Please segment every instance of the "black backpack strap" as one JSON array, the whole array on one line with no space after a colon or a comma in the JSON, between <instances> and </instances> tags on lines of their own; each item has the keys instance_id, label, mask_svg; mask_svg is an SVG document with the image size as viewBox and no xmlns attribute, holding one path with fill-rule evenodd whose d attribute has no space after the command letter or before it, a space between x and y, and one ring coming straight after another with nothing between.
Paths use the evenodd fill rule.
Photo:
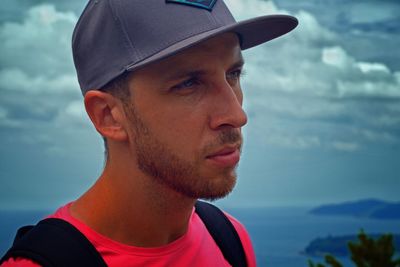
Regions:
<instances>
[{"instance_id":1,"label":"black backpack strap","mask_svg":"<svg viewBox=\"0 0 400 267\"><path fill-rule=\"evenodd\" d=\"M195 210L205 225L207 229L219 247L225 258L232 266L237 267L243 267L247 266L246 256L244 250L242 243L238 234L236 230L231 222L221 210L215 206L206 202L201 201L197 201L195 205Z\"/></svg>"},{"instance_id":2,"label":"black backpack strap","mask_svg":"<svg viewBox=\"0 0 400 267\"><path fill-rule=\"evenodd\" d=\"M8 251L1 260L0 264L10 258L20 257L30 259L44 267L69 267L73 266L80 267L105 267L107 266L101 256L87 238L77 229L69 223L63 220L54 218L50 218L41 221L35 226L26 226L19 229L12 247Z\"/></svg>"}]
</instances>

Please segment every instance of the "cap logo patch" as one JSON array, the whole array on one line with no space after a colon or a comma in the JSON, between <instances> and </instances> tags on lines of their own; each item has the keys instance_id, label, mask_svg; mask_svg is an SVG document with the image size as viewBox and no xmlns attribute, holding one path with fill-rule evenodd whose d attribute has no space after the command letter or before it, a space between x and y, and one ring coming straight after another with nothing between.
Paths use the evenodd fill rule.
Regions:
<instances>
[{"instance_id":1,"label":"cap logo patch","mask_svg":"<svg viewBox=\"0 0 400 267\"><path fill-rule=\"evenodd\" d=\"M167 3L174 3L187 5L205 9L211 11L213 7L217 0L166 0Z\"/></svg>"}]
</instances>

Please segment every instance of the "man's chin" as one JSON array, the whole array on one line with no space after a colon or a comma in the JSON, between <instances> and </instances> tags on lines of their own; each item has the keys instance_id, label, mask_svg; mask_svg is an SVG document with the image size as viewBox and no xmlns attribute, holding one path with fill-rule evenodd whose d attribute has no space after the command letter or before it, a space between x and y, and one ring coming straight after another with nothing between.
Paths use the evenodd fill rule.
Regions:
<instances>
[{"instance_id":1,"label":"man's chin","mask_svg":"<svg viewBox=\"0 0 400 267\"><path fill-rule=\"evenodd\" d=\"M236 184L237 178L237 177L234 171L232 171L231 175L228 176L230 177L223 177L216 179L215 179L207 186L207 190L205 190L199 194L197 198L204 199L209 201L213 201L224 198L225 197L229 195L233 190Z\"/></svg>"},{"instance_id":2,"label":"man's chin","mask_svg":"<svg viewBox=\"0 0 400 267\"><path fill-rule=\"evenodd\" d=\"M232 190L228 192L223 194L213 195L202 197L197 198L200 199L201 199L212 202L217 200L222 199L229 195L230 194Z\"/></svg>"}]
</instances>

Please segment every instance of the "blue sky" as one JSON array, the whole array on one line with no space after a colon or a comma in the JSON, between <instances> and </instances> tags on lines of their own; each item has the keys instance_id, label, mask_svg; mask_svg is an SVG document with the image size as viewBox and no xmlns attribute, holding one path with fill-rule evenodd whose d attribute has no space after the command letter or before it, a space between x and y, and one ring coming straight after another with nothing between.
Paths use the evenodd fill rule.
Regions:
<instances>
[{"instance_id":1,"label":"blue sky","mask_svg":"<svg viewBox=\"0 0 400 267\"><path fill-rule=\"evenodd\" d=\"M265 14L284 13L296 16L300 24L295 31L284 37L244 52L246 60L246 74L243 80L246 112L249 116L249 124L244 128L245 144L239 171L239 184L228 198L221 201L221 205L236 206L316 205L323 203L370 197L399 201L400 171L400 3L396 1L374 1L316 0L290 1L232 0L227 2L238 20ZM0 208L54 208L79 196L96 180L103 166L103 148L101 139L92 127L83 109L83 104L71 57L70 40L73 27L86 1L3 0L0 15Z\"/></svg>"}]
</instances>

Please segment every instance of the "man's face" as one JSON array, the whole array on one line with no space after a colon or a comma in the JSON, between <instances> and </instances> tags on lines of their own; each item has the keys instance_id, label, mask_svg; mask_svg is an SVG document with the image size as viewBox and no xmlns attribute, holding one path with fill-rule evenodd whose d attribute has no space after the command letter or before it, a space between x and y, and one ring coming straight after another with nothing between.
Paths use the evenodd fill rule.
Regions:
<instances>
[{"instance_id":1,"label":"man's face","mask_svg":"<svg viewBox=\"0 0 400 267\"><path fill-rule=\"evenodd\" d=\"M125 107L130 126L129 136L132 147L132 152L136 157L139 169L147 176L190 198L216 199L226 196L233 188L236 182L236 174L235 169L239 159L242 141L241 128L248 120L242 108L242 93L239 80L243 65L243 61L237 36L229 33L211 39L173 56L135 71L129 84L133 99Z\"/></svg>"}]
</instances>

